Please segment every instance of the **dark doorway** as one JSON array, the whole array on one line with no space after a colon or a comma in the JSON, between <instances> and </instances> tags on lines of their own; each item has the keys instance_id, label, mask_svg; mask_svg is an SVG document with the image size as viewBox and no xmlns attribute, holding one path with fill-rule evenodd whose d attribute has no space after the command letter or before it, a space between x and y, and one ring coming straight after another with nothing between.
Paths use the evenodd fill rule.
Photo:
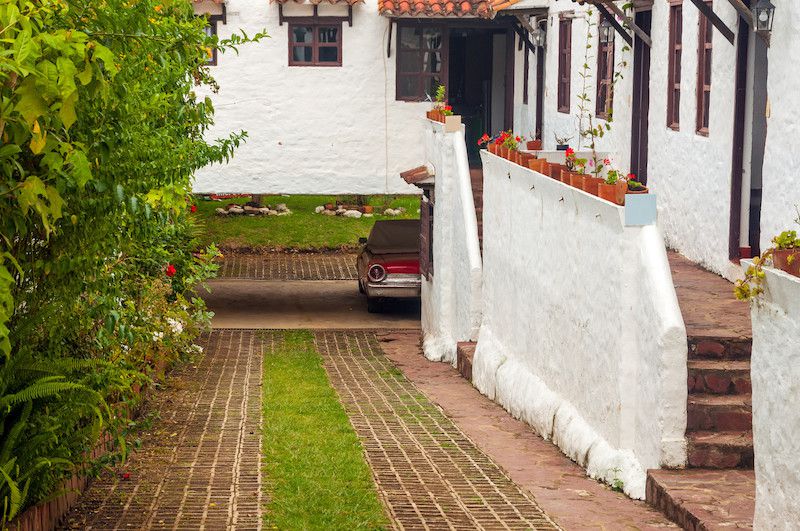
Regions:
<instances>
[{"instance_id":1,"label":"dark doorway","mask_svg":"<svg viewBox=\"0 0 800 531\"><path fill-rule=\"evenodd\" d=\"M635 174L643 184L647 184L648 144L649 110L650 47L636 35L634 44L633 87L632 122L631 153L631 164L630 171ZM652 14L650 10L636 12L635 17L635 22L647 35L651 35L651 26Z\"/></svg>"},{"instance_id":2,"label":"dark doorway","mask_svg":"<svg viewBox=\"0 0 800 531\"><path fill-rule=\"evenodd\" d=\"M507 89L513 85L507 81L508 43L507 29L473 28L450 27L449 35L448 101L453 107L454 113L462 116L462 120L465 125L465 136L470 166L475 167L480 166L478 139L485 133L497 133L501 129L509 127L506 117L507 97Z\"/></svg>"}]
</instances>

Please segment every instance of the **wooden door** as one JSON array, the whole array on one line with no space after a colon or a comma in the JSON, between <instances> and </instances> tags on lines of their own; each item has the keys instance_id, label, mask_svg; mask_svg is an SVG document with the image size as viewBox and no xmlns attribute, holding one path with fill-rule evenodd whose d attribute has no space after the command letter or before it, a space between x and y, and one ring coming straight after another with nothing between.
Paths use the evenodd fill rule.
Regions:
<instances>
[{"instance_id":1,"label":"wooden door","mask_svg":"<svg viewBox=\"0 0 800 531\"><path fill-rule=\"evenodd\" d=\"M650 47L637 36L635 36L634 45L633 90L632 121L631 150L631 158L630 171L635 174L643 184L647 184L648 144L649 110L650 52ZM650 36L651 30L652 12L649 10L636 12L635 23Z\"/></svg>"}]
</instances>

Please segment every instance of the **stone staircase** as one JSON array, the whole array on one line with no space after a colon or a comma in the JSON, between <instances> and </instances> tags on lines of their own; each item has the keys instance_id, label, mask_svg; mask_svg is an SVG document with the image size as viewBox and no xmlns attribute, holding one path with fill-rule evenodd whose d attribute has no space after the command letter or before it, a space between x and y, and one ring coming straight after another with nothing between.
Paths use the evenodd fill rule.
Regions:
<instances>
[{"instance_id":1,"label":"stone staircase","mask_svg":"<svg viewBox=\"0 0 800 531\"><path fill-rule=\"evenodd\" d=\"M749 306L734 299L731 282L705 270L677 253L669 252L669 260L677 295L686 326L689 347L687 418L688 470L653 470L648 473L647 500L684 528L693 530L710 529L720 526L751 526L754 507L754 490L750 362L752 339Z\"/></svg>"},{"instance_id":2,"label":"stone staircase","mask_svg":"<svg viewBox=\"0 0 800 531\"><path fill-rule=\"evenodd\" d=\"M473 360L476 348L476 342L459 342L457 345L457 369L460 375L468 381L472 381L472 372Z\"/></svg>"}]
</instances>

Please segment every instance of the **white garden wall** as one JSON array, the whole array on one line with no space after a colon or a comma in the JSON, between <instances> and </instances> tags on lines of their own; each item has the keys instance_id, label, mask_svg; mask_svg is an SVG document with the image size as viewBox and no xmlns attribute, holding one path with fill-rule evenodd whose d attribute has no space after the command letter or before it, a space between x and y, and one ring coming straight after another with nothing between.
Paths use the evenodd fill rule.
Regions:
<instances>
[{"instance_id":1,"label":"white garden wall","mask_svg":"<svg viewBox=\"0 0 800 531\"><path fill-rule=\"evenodd\" d=\"M432 279L422 283L422 314L423 348L426 358L456 364L456 342L476 340L481 318L481 286L482 268L476 215L472 192L464 135L462 131L446 133L442 124L426 120L424 143L427 159L435 171L435 195L433 240L434 270Z\"/></svg>"},{"instance_id":2,"label":"white garden wall","mask_svg":"<svg viewBox=\"0 0 800 531\"><path fill-rule=\"evenodd\" d=\"M647 468L683 466L686 461L685 439L686 415L687 339L666 256L664 242L656 226L625 227L623 209L483 151L484 173L484 234L483 317L473 367L473 381L479 390L531 425L544 437L553 440L567 455L586 468L589 475L609 482L622 479L625 492L635 498L644 498Z\"/></svg>"},{"instance_id":3,"label":"white garden wall","mask_svg":"<svg viewBox=\"0 0 800 531\"><path fill-rule=\"evenodd\" d=\"M799 216L796 208L800 207L800 173L796 169L800 163L800 151L795 147L800 130L800 78L797 74L796 61L785 58L800 55L800 34L796 31L800 24L800 6L798 2L780 1L775 3L777 7L769 51L769 71L768 84L769 108L766 153L763 170L763 191L761 217L761 248L767 248L772 237L785 230L795 229L800 231L800 227L791 222Z\"/></svg>"},{"instance_id":4,"label":"white garden wall","mask_svg":"<svg viewBox=\"0 0 800 531\"><path fill-rule=\"evenodd\" d=\"M753 342L751 363L753 422L753 437L755 458L756 494L755 529L796 529L800 516L800 405L800 279L767 267L764 296L752 305Z\"/></svg>"},{"instance_id":5,"label":"white garden wall","mask_svg":"<svg viewBox=\"0 0 800 531\"><path fill-rule=\"evenodd\" d=\"M392 58L387 57L388 19L377 14L377 0L368 0L353 7L353 26L343 23L343 67L288 67L288 24L278 25L278 5L264 0L227 0L227 24L218 23L219 34L222 39L242 29L251 35L265 28L272 37L254 45L243 46L238 55L231 51L219 55L218 66L210 68L220 86L219 94L212 95L216 111L216 123L207 136L218 139L232 131L247 130L249 137L229 163L205 168L196 174L195 192L319 193L418 193L417 189L405 183L399 176L400 172L419 165L423 157L421 116L430 108L430 104L395 101L396 30L393 35ZM313 7L289 2L284 8L284 16L310 16ZM346 6L319 4L319 15L346 16Z\"/></svg>"}]
</instances>

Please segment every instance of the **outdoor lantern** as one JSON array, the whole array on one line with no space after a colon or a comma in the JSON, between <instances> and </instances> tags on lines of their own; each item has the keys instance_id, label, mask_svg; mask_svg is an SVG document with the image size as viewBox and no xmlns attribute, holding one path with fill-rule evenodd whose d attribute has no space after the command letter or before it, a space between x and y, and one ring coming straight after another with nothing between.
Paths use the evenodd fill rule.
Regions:
<instances>
[{"instance_id":1,"label":"outdoor lantern","mask_svg":"<svg viewBox=\"0 0 800 531\"><path fill-rule=\"evenodd\" d=\"M545 47L546 43L546 30L541 27L537 27L531 35L532 37L532 43L537 47Z\"/></svg>"},{"instance_id":2,"label":"outdoor lantern","mask_svg":"<svg viewBox=\"0 0 800 531\"><path fill-rule=\"evenodd\" d=\"M760 32L771 32L773 24L774 18L775 7L770 0L759 0L754 9L755 21L755 29Z\"/></svg>"},{"instance_id":3,"label":"outdoor lantern","mask_svg":"<svg viewBox=\"0 0 800 531\"><path fill-rule=\"evenodd\" d=\"M614 37L614 29L610 22L607 18L603 18L599 26L599 38L601 43L609 43L613 41Z\"/></svg>"}]
</instances>

